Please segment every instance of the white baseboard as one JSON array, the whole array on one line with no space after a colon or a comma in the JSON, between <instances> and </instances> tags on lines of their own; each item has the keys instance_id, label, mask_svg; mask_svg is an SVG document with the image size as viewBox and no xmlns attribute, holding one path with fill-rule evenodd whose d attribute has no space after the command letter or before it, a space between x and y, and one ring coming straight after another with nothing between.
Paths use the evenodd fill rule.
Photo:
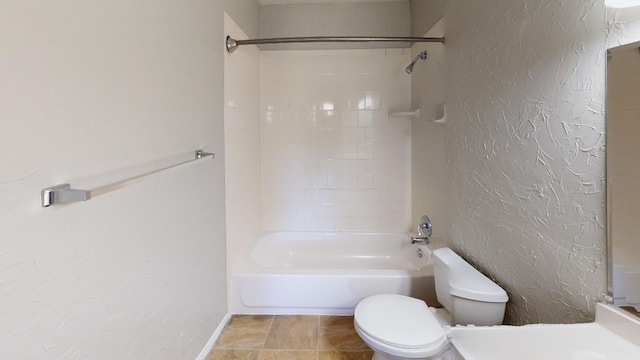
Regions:
<instances>
[{"instance_id":1,"label":"white baseboard","mask_svg":"<svg viewBox=\"0 0 640 360\"><path fill-rule=\"evenodd\" d=\"M222 320L203 349L196 359L197 360L205 360L210 352L221 333L224 328L230 319L232 314L227 313Z\"/></svg>"}]
</instances>

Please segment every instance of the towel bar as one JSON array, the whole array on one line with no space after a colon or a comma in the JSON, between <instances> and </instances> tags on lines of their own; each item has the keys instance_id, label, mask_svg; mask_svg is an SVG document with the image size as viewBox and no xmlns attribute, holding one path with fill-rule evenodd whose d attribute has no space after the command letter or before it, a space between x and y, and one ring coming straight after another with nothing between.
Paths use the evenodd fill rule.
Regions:
<instances>
[{"instance_id":1,"label":"towel bar","mask_svg":"<svg viewBox=\"0 0 640 360\"><path fill-rule=\"evenodd\" d=\"M61 184L41 190L42 207L48 207L53 205L71 202L86 201L96 196L110 191L120 187L126 184L174 167L201 160L210 156L215 159L215 154L205 152L202 150L195 151L195 157L196 158L168 166L123 180L112 183L89 190L81 190L71 188L70 184Z\"/></svg>"}]
</instances>

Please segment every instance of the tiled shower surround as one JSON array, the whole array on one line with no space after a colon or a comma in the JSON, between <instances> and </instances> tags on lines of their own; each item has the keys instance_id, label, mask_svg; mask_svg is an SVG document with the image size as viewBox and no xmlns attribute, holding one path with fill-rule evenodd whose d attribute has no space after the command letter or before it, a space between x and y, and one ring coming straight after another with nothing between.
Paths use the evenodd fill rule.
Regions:
<instances>
[{"instance_id":1,"label":"tiled shower surround","mask_svg":"<svg viewBox=\"0 0 640 360\"><path fill-rule=\"evenodd\" d=\"M410 225L411 161L411 126L408 118L388 118L388 109L410 108L410 76L403 71L410 60L410 49L376 49L371 50L291 51L263 51L261 67L262 123L262 156L263 226L265 230L354 231L406 230Z\"/></svg>"}]
</instances>

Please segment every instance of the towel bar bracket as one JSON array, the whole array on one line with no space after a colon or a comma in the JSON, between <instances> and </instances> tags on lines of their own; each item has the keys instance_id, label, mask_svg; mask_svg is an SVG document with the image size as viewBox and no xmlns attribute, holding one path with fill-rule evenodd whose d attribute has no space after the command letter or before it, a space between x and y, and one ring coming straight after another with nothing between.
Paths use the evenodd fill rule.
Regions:
<instances>
[{"instance_id":1,"label":"towel bar bracket","mask_svg":"<svg viewBox=\"0 0 640 360\"><path fill-rule=\"evenodd\" d=\"M200 159L204 157L210 156L213 158L215 158L215 154L213 153L205 152L202 150L196 150L195 153L195 159Z\"/></svg>"},{"instance_id":2,"label":"towel bar bracket","mask_svg":"<svg viewBox=\"0 0 640 360\"><path fill-rule=\"evenodd\" d=\"M91 191L72 189L70 184L62 184L56 186L44 189L41 191L42 203L42 207L47 207L52 205L61 203L72 202L85 201L91 198Z\"/></svg>"}]
</instances>

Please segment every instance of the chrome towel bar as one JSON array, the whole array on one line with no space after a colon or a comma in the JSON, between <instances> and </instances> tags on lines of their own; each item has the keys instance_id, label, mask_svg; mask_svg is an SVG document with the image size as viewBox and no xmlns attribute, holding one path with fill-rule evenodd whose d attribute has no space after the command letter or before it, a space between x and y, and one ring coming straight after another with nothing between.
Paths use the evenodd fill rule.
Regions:
<instances>
[{"instance_id":1,"label":"chrome towel bar","mask_svg":"<svg viewBox=\"0 0 640 360\"><path fill-rule=\"evenodd\" d=\"M168 166L129 178L102 186L89 190L81 190L71 188L70 184L63 184L43 189L41 192L42 203L42 207L48 207L53 205L71 202L85 201L97 196L119 188L127 184L154 174L179 166L204 159L208 157L214 158L216 154L204 152L203 150L199 150L195 151L195 157L196 158Z\"/></svg>"}]
</instances>

